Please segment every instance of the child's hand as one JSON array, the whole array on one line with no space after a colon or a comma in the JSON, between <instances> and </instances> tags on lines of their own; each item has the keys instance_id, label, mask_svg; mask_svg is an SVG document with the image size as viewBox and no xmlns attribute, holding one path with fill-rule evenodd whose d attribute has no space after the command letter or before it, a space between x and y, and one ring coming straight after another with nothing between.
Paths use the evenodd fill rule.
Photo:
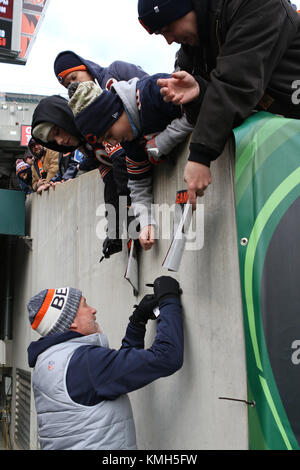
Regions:
<instances>
[{"instance_id":1,"label":"child's hand","mask_svg":"<svg viewBox=\"0 0 300 470\"><path fill-rule=\"evenodd\" d=\"M156 165L162 162L162 154L158 148L156 144L156 142L155 138L157 137L158 133L153 133L155 134L149 134L144 136L146 142L145 149L147 153L149 161L153 164Z\"/></svg>"},{"instance_id":2,"label":"child's hand","mask_svg":"<svg viewBox=\"0 0 300 470\"><path fill-rule=\"evenodd\" d=\"M140 233L139 238L140 243L142 247L145 251L150 250L154 244L155 238L155 229L153 225L148 225L143 228Z\"/></svg>"},{"instance_id":3,"label":"child's hand","mask_svg":"<svg viewBox=\"0 0 300 470\"><path fill-rule=\"evenodd\" d=\"M192 101L198 97L200 93L200 89L199 85L192 75L185 71L180 71L172 74L172 78L166 79L158 79L157 83L161 88L160 92L163 97L165 102L171 102L175 104L180 105L188 103Z\"/></svg>"}]
</instances>

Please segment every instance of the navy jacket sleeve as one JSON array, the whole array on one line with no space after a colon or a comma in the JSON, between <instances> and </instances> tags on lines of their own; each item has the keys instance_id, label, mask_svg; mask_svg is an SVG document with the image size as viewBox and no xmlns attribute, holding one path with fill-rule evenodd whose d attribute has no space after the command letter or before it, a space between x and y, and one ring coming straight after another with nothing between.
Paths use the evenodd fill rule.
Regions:
<instances>
[{"instance_id":1,"label":"navy jacket sleeve","mask_svg":"<svg viewBox=\"0 0 300 470\"><path fill-rule=\"evenodd\" d=\"M71 398L76 402L86 405L93 405L103 400L112 400L123 394L136 390L159 378L170 375L178 370L182 366L183 358L183 335L182 314L180 301L175 298L167 298L160 305L160 315L157 321L157 331L155 339L150 349L144 349L145 328L137 327L129 323L120 350L116 350L97 346L84 346L75 351L70 362L67 375L67 388Z\"/></svg>"},{"instance_id":2,"label":"navy jacket sleeve","mask_svg":"<svg viewBox=\"0 0 300 470\"><path fill-rule=\"evenodd\" d=\"M67 168L62 177L62 179L66 181L66 180L75 178L77 174L78 171L77 166L77 162L72 158L71 157L69 164L68 168Z\"/></svg>"},{"instance_id":3,"label":"navy jacket sleeve","mask_svg":"<svg viewBox=\"0 0 300 470\"><path fill-rule=\"evenodd\" d=\"M122 61L115 61L109 66L109 70L112 75L119 81L127 81L135 77L141 78L146 76L147 75L148 75L140 66Z\"/></svg>"},{"instance_id":4,"label":"navy jacket sleeve","mask_svg":"<svg viewBox=\"0 0 300 470\"><path fill-rule=\"evenodd\" d=\"M25 183L22 179L18 177L18 179L17 177L19 185L21 189L21 190L27 194L29 194L33 192L33 191L28 184Z\"/></svg>"},{"instance_id":5,"label":"navy jacket sleeve","mask_svg":"<svg viewBox=\"0 0 300 470\"><path fill-rule=\"evenodd\" d=\"M100 166L100 162L94 158L88 157L84 157L82 161L81 161L79 165L79 169L83 171L90 171L95 169L99 167Z\"/></svg>"}]
</instances>

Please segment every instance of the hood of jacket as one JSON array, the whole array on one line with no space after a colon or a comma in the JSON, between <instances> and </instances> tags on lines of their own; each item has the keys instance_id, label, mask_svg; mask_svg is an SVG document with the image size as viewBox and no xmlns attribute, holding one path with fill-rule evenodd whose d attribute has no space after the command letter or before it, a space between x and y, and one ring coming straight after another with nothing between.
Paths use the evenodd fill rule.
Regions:
<instances>
[{"instance_id":1,"label":"hood of jacket","mask_svg":"<svg viewBox=\"0 0 300 470\"><path fill-rule=\"evenodd\" d=\"M83 337L82 341L81 339L82 344L102 346L103 347L108 348L109 344L107 336L102 332L86 335L73 331L69 330L64 332L46 336L39 338L39 340L32 342L29 346L27 350L28 354L28 362L29 366L33 368L37 362L38 356L51 347L74 339Z\"/></svg>"},{"instance_id":2,"label":"hood of jacket","mask_svg":"<svg viewBox=\"0 0 300 470\"><path fill-rule=\"evenodd\" d=\"M197 16L198 30L198 34L201 41L206 44L208 39L208 20L209 8L210 0L192 0L193 6Z\"/></svg>"},{"instance_id":3,"label":"hood of jacket","mask_svg":"<svg viewBox=\"0 0 300 470\"><path fill-rule=\"evenodd\" d=\"M42 99L36 108L33 114L31 127L32 125L32 132L36 126L44 122L48 122L60 127L72 135L77 137L81 143L85 141L76 126L73 113L68 104L68 101L64 98L58 95L54 95L43 99ZM49 148L49 149L64 153L74 151L80 144L76 147L59 145L55 142L44 142L36 138L35 139L36 141L45 147Z\"/></svg>"},{"instance_id":4,"label":"hood of jacket","mask_svg":"<svg viewBox=\"0 0 300 470\"><path fill-rule=\"evenodd\" d=\"M118 95L122 101L124 106L129 114L134 124L139 132L141 128L137 103L136 90L136 85L139 80L140 79L136 77L128 81L123 81L117 82L112 85L112 88L115 89Z\"/></svg>"},{"instance_id":5,"label":"hood of jacket","mask_svg":"<svg viewBox=\"0 0 300 470\"><path fill-rule=\"evenodd\" d=\"M96 78L99 82L99 84L102 80L103 72L104 68L94 62L83 58L74 52L72 51L67 50L60 53L57 57L57 58L61 55L67 53L77 58L79 62L80 62L87 67L88 72L91 74L93 79L95 79Z\"/></svg>"},{"instance_id":6,"label":"hood of jacket","mask_svg":"<svg viewBox=\"0 0 300 470\"><path fill-rule=\"evenodd\" d=\"M38 340L31 343L27 349L28 355L28 362L30 367L34 367L39 355L49 348L55 345L69 340L74 338L83 336L82 334L75 332L71 331L67 331L62 333L58 333L42 337Z\"/></svg>"},{"instance_id":7,"label":"hood of jacket","mask_svg":"<svg viewBox=\"0 0 300 470\"><path fill-rule=\"evenodd\" d=\"M85 65L92 78L93 81L97 81L99 85L102 89L110 89L110 87L114 82L123 80L127 81L135 77L141 78L148 75L140 66L119 60L116 60L106 67L103 67L96 63L90 60L86 60L77 54L72 51L63 51L57 56L56 60L62 55L69 54L75 57L79 63ZM54 72L55 70L55 64L54 66Z\"/></svg>"}]
</instances>

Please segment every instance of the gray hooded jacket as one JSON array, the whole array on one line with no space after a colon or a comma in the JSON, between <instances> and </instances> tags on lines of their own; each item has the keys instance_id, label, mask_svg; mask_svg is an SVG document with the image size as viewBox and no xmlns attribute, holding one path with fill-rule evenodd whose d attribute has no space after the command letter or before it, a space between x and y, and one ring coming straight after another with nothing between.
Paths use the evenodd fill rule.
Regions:
<instances>
[{"instance_id":1,"label":"gray hooded jacket","mask_svg":"<svg viewBox=\"0 0 300 470\"><path fill-rule=\"evenodd\" d=\"M130 179L129 175L128 185L130 192L132 204L132 209L134 214L139 220L141 229L148 225L157 225L151 209L153 199L152 192L152 177L148 177L141 179ZM156 145L159 151L163 155L168 155L174 147L183 141L193 130L193 126L188 122L185 113L181 118L175 119L161 132L155 138ZM127 82L123 81L117 82L112 85L121 99L124 105L126 110L138 132L141 132L141 127L138 108L136 92L136 85L139 79L133 78Z\"/></svg>"},{"instance_id":2,"label":"gray hooded jacket","mask_svg":"<svg viewBox=\"0 0 300 470\"><path fill-rule=\"evenodd\" d=\"M126 394L114 400L110 401L105 400L93 406L84 406L73 401L69 396L66 385L66 376L69 362L75 350L84 345L91 345L108 347L107 337L102 334L94 334L69 340L51 347L39 355L33 374L32 384L34 392L38 423L38 428L40 444L43 450L136 450L136 440L135 429L130 401Z\"/></svg>"}]
</instances>

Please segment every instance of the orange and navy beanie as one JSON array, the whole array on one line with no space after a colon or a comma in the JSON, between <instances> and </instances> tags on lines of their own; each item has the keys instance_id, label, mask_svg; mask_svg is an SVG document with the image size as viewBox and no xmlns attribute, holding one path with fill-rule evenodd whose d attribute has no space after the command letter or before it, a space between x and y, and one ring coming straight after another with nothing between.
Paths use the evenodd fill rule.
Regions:
<instances>
[{"instance_id":1,"label":"orange and navy beanie","mask_svg":"<svg viewBox=\"0 0 300 470\"><path fill-rule=\"evenodd\" d=\"M28 172L29 168L30 170L30 165L26 163L23 159L18 159L16 162L16 174L19 175L23 172Z\"/></svg>"},{"instance_id":2,"label":"orange and navy beanie","mask_svg":"<svg viewBox=\"0 0 300 470\"><path fill-rule=\"evenodd\" d=\"M87 67L83 64L78 56L71 51L65 51L57 55L54 64L54 71L57 78L62 85L65 77L70 73L77 70L87 70Z\"/></svg>"},{"instance_id":3,"label":"orange and navy beanie","mask_svg":"<svg viewBox=\"0 0 300 470\"><path fill-rule=\"evenodd\" d=\"M80 290L70 287L64 287L66 288L48 289L43 290L31 298L27 306L31 327L35 330L42 336L51 335L60 332L68 331L77 313L82 293Z\"/></svg>"}]
</instances>

